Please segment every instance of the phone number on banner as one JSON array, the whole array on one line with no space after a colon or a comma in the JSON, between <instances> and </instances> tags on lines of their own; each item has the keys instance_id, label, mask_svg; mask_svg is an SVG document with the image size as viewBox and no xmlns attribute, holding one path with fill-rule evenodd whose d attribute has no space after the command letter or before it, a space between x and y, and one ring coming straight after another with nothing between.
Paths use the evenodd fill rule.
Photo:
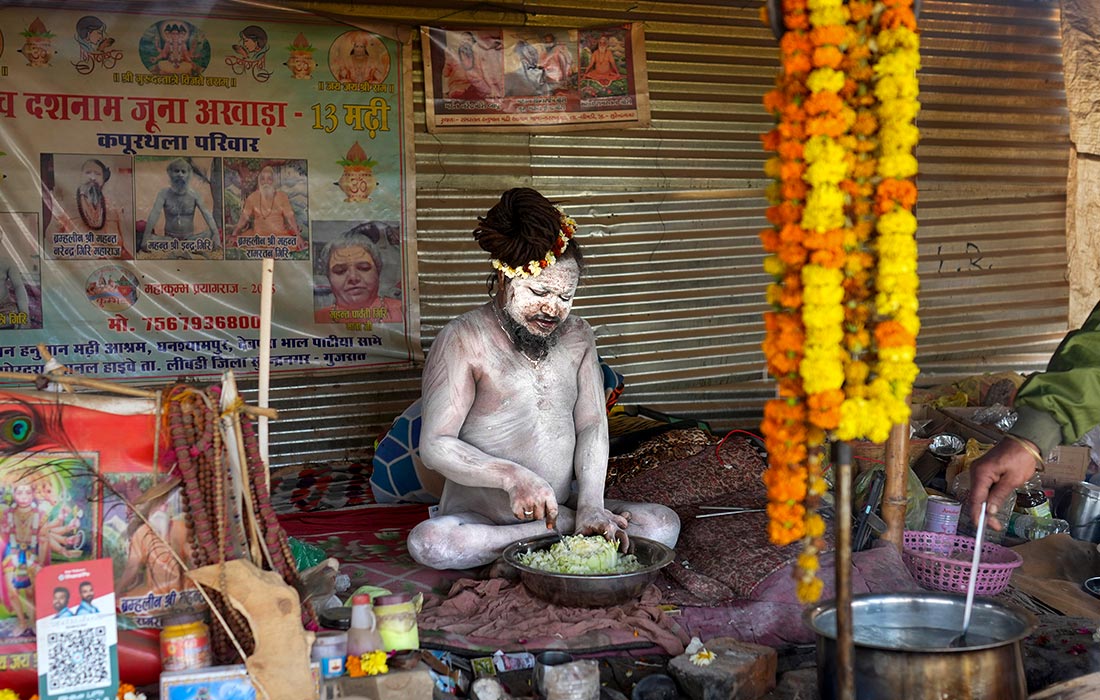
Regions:
<instances>
[{"instance_id":1,"label":"phone number on banner","mask_svg":"<svg viewBox=\"0 0 1100 700\"><path fill-rule=\"evenodd\" d=\"M260 328L260 317L255 315L242 315L238 316L189 316L143 317L146 331L176 331L199 330L244 330Z\"/></svg>"}]
</instances>

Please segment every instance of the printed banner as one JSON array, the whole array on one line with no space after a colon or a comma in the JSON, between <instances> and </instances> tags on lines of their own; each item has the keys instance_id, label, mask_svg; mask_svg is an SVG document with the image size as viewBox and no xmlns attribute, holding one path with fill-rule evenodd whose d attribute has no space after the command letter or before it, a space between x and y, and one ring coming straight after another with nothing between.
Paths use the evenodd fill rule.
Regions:
<instances>
[{"instance_id":1,"label":"printed banner","mask_svg":"<svg viewBox=\"0 0 1100 700\"><path fill-rule=\"evenodd\" d=\"M228 368L246 374L257 370L260 329L261 258L275 259L271 354L273 372L412 365L420 356L412 155L411 38L398 41L396 28L355 27L265 8L261 15L228 2L210 15L116 13L45 4L0 8L0 321L0 371L39 372L44 365L39 343L74 372L113 378L217 375Z\"/></svg>"},{"instance_id":2,"label":"printed banner","mask_svg":"<svg viewBox=\"0 0 1100 700\"><path fill-rule=\"evenodd\" d=\"M0 669L18 688L18 677L35 679L36 627L41 638L43 609L62 602L53 598L58 582L43 583L52 566L75 569L100 565L90 560L105 560L106 573L90 575L94 594L89 602L100 613L111 613L111 628L157 627L164 611L179 603L201 603L201 598L165 545L169 543L190 567L189 534L178 489L143 503L141 497L157 483L155 464L156 404L153 400L70 393L0 391L0 583ZM88 594L74 577L67 608L75 613ZM141 508L144 521L126 504Z\"/></svg>"},{"instance_id":3,"label":"printed banner","mask_svg":"<svg viewBox=\"0 0 1100 700\"><path fill-rule=\"evenodd\" d=\"M473 29L421 28L425 81L426 120L428 131L486 131L491 130L542 131L649 126L650 118L643 29L640 23L601 28L577 29L528 27Z\"/></svg>"}]
</instances>

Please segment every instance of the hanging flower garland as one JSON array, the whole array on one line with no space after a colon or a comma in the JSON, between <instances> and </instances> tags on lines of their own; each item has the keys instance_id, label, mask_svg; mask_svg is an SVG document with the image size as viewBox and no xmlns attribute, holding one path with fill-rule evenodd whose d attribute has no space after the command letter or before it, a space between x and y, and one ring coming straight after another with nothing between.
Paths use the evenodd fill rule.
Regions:
<instances>
[{"instance_id":1,"label":"hanging flower garland","mask_svg":"<svg viewBox=\"0 0 1100 700\"><path fill-rule=\"evenodd\" d=\"M919 45L911 0L782 0L784 33L780 41L782 69L775 88L764 97L765 107L776 116L777 126L763 137L764 148L777 154L766 162L765 171L774 181L768 189L770 227L760 234L767 256L763 266L775 279L766 293L773 310L765 314L766 337L763 346L770 374L777 380L778 398L765 404L762 428L769 453L769 467L763 478L768 489L769 537L778 546L801 540L804 548L796 563L797 594L803 602L818 600L823 585L816 575L825 526L815 507L827 487L821 473L827 439L885 441L892 425L908 420L907 398L916 375L915 342L918 329L915 220L916 128Z\"/></svg>"}]
</instances>

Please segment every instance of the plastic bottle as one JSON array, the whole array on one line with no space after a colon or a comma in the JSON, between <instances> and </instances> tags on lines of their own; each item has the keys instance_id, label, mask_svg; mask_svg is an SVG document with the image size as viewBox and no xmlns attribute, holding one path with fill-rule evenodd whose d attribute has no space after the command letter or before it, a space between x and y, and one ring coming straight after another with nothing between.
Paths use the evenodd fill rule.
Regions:
<instances>
[{"instance_id":1,"label":"plastic bottle","mask_svg":"<svg viewBox=\"0 0 1100 700\"><path fill-rule=\"evenodd\" d=\"M1014 512L1032 516L1038 518L1049 518L1053 517L1049 500L1043 489L1040 476L1036 474L1025 484L1016 490L1017 496Z\"/></svg>"},{"instance_id":2,"label":"plastic bottle","mask_svg":"<svg viewBox=\"0 0 1100 700\"><path fill-rule=\"evenodd\" d=\"M976 523L971 518L968 503L970 488L970 473L968 469L959 473L955 478L952 485L952 493L962 504L957 533L961 535L974 536L977 530ZM1001 526L1001 530L994 530L987 521L982 541L997 543L1002 542L1007 531L1016 501L1016 493L1013 489L1003 503L998 505L998 510L995 516Z\"/></svg>"},{"instance_id":3,"label":"plastic bottle","mask_svg":"<svg viewBox=\"0 0 1100 700\"><path fill-rule=\"evenodd\" d=\"M347 652L348 656L359 656L365 653L383 649L383 645L381 637L377 628L377 621L373 609L370 596L366 594L353 595L352 604L351 625L348 631Z\"/></svg>"},{"instance_id":4,"label":"plastic bottle","mask_svg":"<svg viewBox=\"0 0 1100 700\"><path fill-rule=\"evenodd\" d=\"M1052 534L1069 533L1069 522L1056 518L1040 518L1025 514L1014 513L1010 519L1009 534L1023 539L1032 540L1040 539Z\"/></svg>"}]
</instances>

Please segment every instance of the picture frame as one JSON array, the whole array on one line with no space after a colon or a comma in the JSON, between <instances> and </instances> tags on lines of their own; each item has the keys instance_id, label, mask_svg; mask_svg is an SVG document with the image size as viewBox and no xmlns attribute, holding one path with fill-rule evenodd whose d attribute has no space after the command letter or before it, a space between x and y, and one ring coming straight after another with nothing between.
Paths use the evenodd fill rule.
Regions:
<instances>
[{"instance_id":1,"label":"picture frame","mask_svg":"<svg viewBox=\"0 0 1100 700\"><path fill-rule=\"evenodd\" d=\"M252 684L245 665L239 665L212 667L181 671L170 671L161 673L159 697L163 700L256 700L257 692Z\"/></svg>"},{"instance_id":2,"label":"picture frame","mask_svg":"<svg viewBox=\"0 0 1100 700\"><path fill-rule=\"evenodd\" d=\"M252 684L245 665L239 664L181 671L168 671L161 674L159 696L160 700L257 700L260 696ZM316 690L315 697L321 698L321 683L320 666L316 661L310 664Z\"/></svg>"}]
</instances>

